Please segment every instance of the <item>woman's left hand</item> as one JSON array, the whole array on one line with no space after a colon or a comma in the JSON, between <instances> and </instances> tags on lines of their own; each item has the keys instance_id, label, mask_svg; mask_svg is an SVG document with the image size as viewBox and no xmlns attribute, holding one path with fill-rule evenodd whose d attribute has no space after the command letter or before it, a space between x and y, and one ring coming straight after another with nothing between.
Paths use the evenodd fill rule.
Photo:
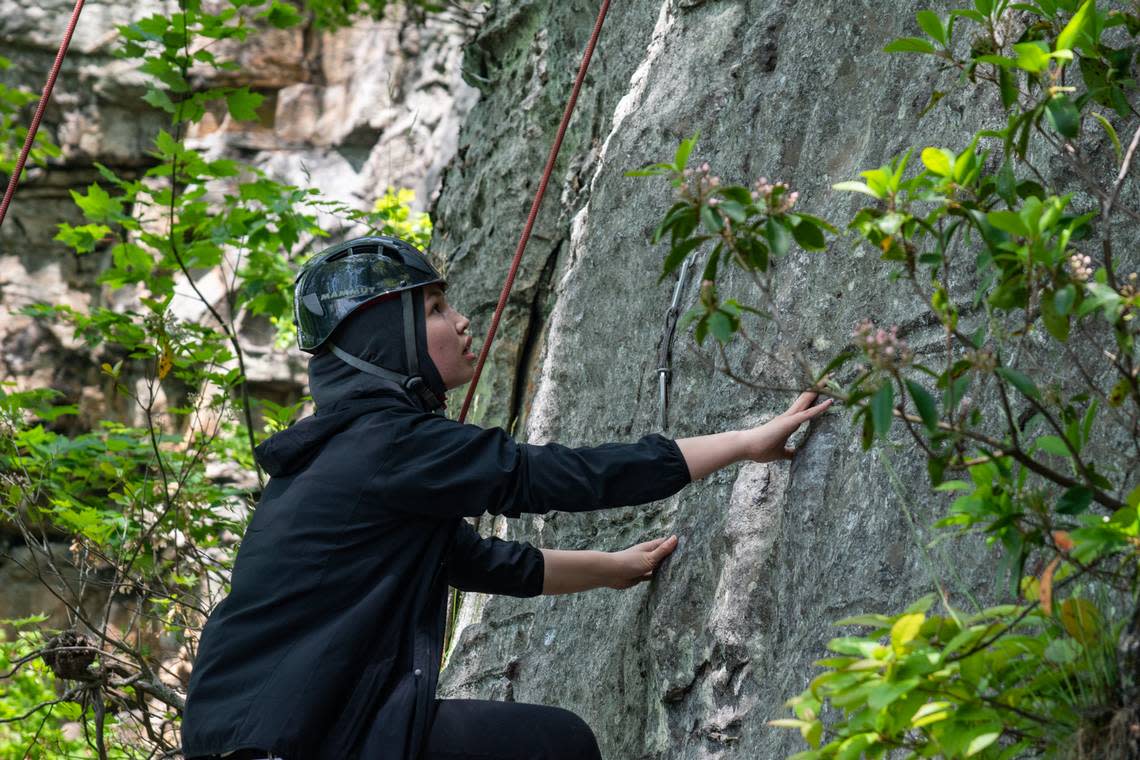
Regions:
<instances>
[{"instance_id":1,"label":"woman's left hand","mask_svg":"<svg viewBox=\"0 0 1140 760\"><path fill-rule=\"evenodd\" d=\"M652 578L654 572L664 559L674 552L679 543L675 534L665 538L661 538L637 544L627 549L611 553L611 580L605 585L615 589L626 589Z\"/></svg>"}]
</instances>

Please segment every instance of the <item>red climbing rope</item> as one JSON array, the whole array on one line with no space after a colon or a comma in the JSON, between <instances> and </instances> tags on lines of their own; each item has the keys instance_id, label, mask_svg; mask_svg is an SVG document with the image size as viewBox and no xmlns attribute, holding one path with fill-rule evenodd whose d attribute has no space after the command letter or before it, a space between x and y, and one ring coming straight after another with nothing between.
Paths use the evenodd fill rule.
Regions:
<instances>
[{"instance_id":1,"label":"red climbing rope","mask_svg":"<svg viewBox=\"0 0 1140 760\"><path fill-rule=\"evenodd\" d=\"M43 91L20 154L0 205L0 225L2 225L20 177L33 144L63 61L72 38L81 11L85 0L76 0L71 18Z\"/></svg>"},{"instance_id":2,"label":"red climbing rope","mask_svg":"<svg viewBox=\"0 0 1140 760\"><path fill-rule=\"evenodd\" d=\"M568 125L610 4L610 0L603 0L589 41L587 46L569 99L547 161L544 172L516 250L493 317L478 358L473 378L470 383L459 416L460 423L465 420L485 362L495 335L535 221Z\"/></svg>"}]
</instances>

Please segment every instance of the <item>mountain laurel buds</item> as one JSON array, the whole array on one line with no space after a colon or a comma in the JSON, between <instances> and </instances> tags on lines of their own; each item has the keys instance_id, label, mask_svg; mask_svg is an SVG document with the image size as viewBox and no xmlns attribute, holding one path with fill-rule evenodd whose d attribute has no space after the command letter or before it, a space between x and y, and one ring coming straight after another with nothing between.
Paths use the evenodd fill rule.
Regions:
<instances>
[{"instance_id":1,"label":"mountain laurel buds","mask_svg":"<svg viewBox=\"0 0 1140 760\"><path fill-rule=\"evenodd\" d=\"M753 200L757 202L763 201L770 214L780 214L788 212L799 199L799 191L788 192L788 184L781 182L770 183L766 177L760 177L753 186L750 194Z\"/></svg>"},{"instance_id":2,"label":"mountain laurel buds","mask_svg":"<svg viewBox=\"0 0 1140 760\"><path fill-rule=\"evenodd\" d=\"M876 328L871 320L864 320L858 324L853 333L855 344L861 348L874 367L886 370L895 369L909 364L913 358L913 352L905 342L899 338L897 325L888 329Z\"/></svg>"},{"instance_id":3,"label":"mountain laurel buds","mask_svg":"<svg viewBox=\"0 0 1140 760\"><path fill-rule=\"evenodd\" d=\"M1069 257L1069 265L1071 273L1074 279L1083 282L1089 280L1093 273L1091 256L1079 254L1074 254Z\"/></svg>"}]
</instances>

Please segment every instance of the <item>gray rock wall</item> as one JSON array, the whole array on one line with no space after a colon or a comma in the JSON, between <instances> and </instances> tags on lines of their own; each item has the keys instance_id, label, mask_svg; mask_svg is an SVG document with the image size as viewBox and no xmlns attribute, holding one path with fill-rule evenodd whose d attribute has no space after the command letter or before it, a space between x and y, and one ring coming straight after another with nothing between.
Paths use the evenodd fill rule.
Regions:
<instances>
[{"instance_id":1,"label":"gray rock wall","mask_svg":"<svg viewBox=\"0 0 1140 760\"><path fill-rule=\"evenodd\" d=\"M974 118L988 106L949 100L918 124L934 75L923 61L878 53L892 37L914 33L913 11L930 2L634 2L614 4L522 273L478 403L483 420L512 426L531 441L579 445L636 438L657 426L656 354L674 280L655 285L663 253L647 241L672 199L666 182L623 177L624 171L671 157L680 139L700 130L698 153L720 176L749 183L761 175L790 182L803 192L803 209L842 221L853 200L827 188L913 144L964 144ZM803 748L797 733L768 727L765 721L788 714L782 703L805 687L839 617L869 610L898 611L941 579L951 591L982 591L974 571L991 561L977 544L923 552L924 529L943 506L926 496L924 472L903 441L890 455L863 454L842 412L826 416L808 432L794 463L733 466L657 505L584 514L554 514L509 523L485 520L482 528L555 548L617 549L676 531L681 545L652 583L624 592L606 590L537 600L478 599L482 617L464 629L443 678L443 695L493 697L558 705L577 711L594 727L606 758L775 758ZM438 249L448 257L455 298L485 328L595 12L594 4L539 2L498 4L466 57L468 71L480 72L483 97L461 129L459 159L449 168L436 212ZM845 344L858 318L905 324L915 307L894 295L875 259L840 241L826 254L794 253L779 263L778 310L782 329L762 328L761 342L776 359L736 349L732 361L761 385L786 389L803 379L785 361L797 349L821 365ZM753 425L783 410L795 395L789 390L749 391L712 372L695 356L691 334L678 334L668 435L682 437ZM920 347L936 336L915 328L910 337ZM697 298L695 278L683 296L686 309ZM729 280L740 295L749 295L744 282Z\"/></svg>"},{"instance_id":2,"label":"gray rock wall","mask_svg":"<svg viewBox=\"0 0 1140 760\"><path fill-rule=\"evenodd\" d=\"M700 130L699 155L727 179L777 178L799 187L805 209L842 220L852 201L827 189L912 144L961 142L982 105L949 98L916 128L932 75L917 58L891 58L877 52L888 39L913 31L913 10L928 3L628 0L612 9L478 397L474 420L503 425L529 440L582 444L633 439L657 428L656 355L673 281L656 284L662 253L646 241L671 199L666 183L625 178L623 171L669 157L680 139ZM942 507L924 497L924 476L904 447L884 457L862 454L843 415L836 412L807 432L795 463L734 466L654 506L514 521L483 520L482 530L558 548L616 549L676 531L682 544L653 582L633 589L527 600L466 596L461 618L465 625L444 676L441 694L538 702L574 709L593 725L607 758L778 758L801 747L797 735L765 726L808 681L835 619L858 611L899 609L941 577L952 590L979 589L971 569L989 562L978 546L953 547L958 577L943 548L924 555L922 526ZM344 200L365 206L389 183L414 186L425 203L442 172L435 249L446 261L456 303L474 318L473 333L484 332L596 12L585 0L496 3L461 61L456 31L363 24L334 36L286 32L242 51L242 80L270 98L264 123L246 127L208 116L194 136L210 153L251 157L279 179L313 182ZM67 191L93 181L92 160L136 170L161 119L140 102L141 85L111 61L112 25L149 9L111 0L89 3L48 120L66 160L24 184L0 236L0 298L6 311L43 294L78 305L115 296L89 288L99 258L76 259L50 241L56 221L74 218ZM828 254L793 254L779 265L781 330L762 329L763 344L778 358L800 349L820 363L843 345L857 318L904 323L913 308L893 295L874 259L840 242ZM677 335L668 435L687 436L756 424L783 409L794 395L789 391L746 392L700 362L689 334ZM113 411L92 359L58 335L18 317L0 316L1 373L28 385L51 385L84 400L91 419ZM38 89L70 4L0 0L0 41L17 65L5 75ZM300 356L274 354L253 322L244 333L259 374L264 390L300 393ZM778 360L737 349L732 359L762 385L785 389L801 379ZM695 281L683 293L686 308L696 299ZM910 334L917 345L934 337L917 329Z\"/></svg>"}]
</instances>

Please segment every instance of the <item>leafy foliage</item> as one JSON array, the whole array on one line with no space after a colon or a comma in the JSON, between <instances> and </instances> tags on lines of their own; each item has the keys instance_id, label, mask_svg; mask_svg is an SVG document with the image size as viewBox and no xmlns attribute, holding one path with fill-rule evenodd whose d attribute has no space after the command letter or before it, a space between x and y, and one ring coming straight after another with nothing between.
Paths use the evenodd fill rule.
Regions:
<instances>
[{"instance_id":1,"label":"leafy foliage","mask_svg":"<svg viewBox=\"0 0 1140 760\"><path fill-rule=\"evenodd\" d=\"M832 640L822 673L791 703L795 717L772 722L799 731L810 747L796 758L927 756L1001 758L1078 752L1114 757L1137 739L1120 726L1139 725L1140 643L1140 488L1134 478L1140 455L1140 353L1137 342L1140 283L1118 260L1119 218L1140 219L1119 197L1140 140L1132 74L1140 22L1133 6L1103 10L1092 0L1044 0L1022 3L980 0L945 16L922 10L915 20L925 36L894 40L885 51L932 57L970 88L991 89L1005 116L1005 128L981 130L963 147L925 146L833 187L868 201L846 225L851 236L877 253L899 293L911 295L920 312L912 322L938 325L943 335L937 343L911 347L902 328L859 324L848 347L804 382L846 402L864 447L893 446L900 428L927 461L933 498L958 494L937 526L947 533L976 533L1003 550L995 591L1010 602L968 613L943 588L899 615L868 614L838 622L863 631ZM795 242L807 250L823 247L829 223L791 211L795 195L762 179L753 190L721 187L704 166L695 176L684 168L694 141L684 141L673 163L652 166L636 174L671 176L680 194L653 238L670 238L663 277L711 240L698 307L691 313L698 344L710 330L723 345L743 336L740 313L768 316L764 303L721 305L716 297L717 265L725 256L754 279L760 299L770 298L769 262ZM1066 172L1049 175L1039 165L1045 155L1065 164ZM1126 125L1135 133L1125 148L1116 127ZM930 108L946 94L935 90Z\"/></svg>"},{"instance_id":2,"label":"leafy foliage","mask_svg":"<svg viewBox=\"0 0 1140 760\"><path fill-rule=\"evenodd\" d=\"M38 96L27 88L9 86L0 82L0 173L6 180L15 169L16 162L27 136L27 129L23 117L26 106L38 102ZM35 140L29 154L29 159L33 165L43 165L49 159L59 157L61 153L59 147L51 140L47 134L41 131L37 133ZM0 73L11 68L11 60L0 54Z\"/></svg>"}]
</instances>

